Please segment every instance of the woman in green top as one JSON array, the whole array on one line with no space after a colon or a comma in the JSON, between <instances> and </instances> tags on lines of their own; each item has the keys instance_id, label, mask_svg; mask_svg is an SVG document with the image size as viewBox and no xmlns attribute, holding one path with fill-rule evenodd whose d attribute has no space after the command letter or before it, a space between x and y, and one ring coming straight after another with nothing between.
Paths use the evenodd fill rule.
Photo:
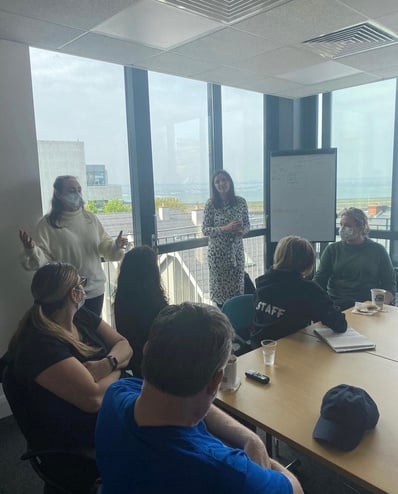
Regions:
<instances>
[{"instance_id":1,"label":"woman in green top","mask_svg":"<svg viewBox=\"0 0 398 494\"><path fill-rule=\"evenodd\" d=\"M370 289L379 288L386 290L385 303L389 304L393 300L396 289L396 282L395 273L389 255L383 246L369 239L367 235L369 231L368 218L361 209L351 207L342 211L340 223L340 233L341 241L332 243L327 246L321 258L319 267L314 279L321 287L325 289L335 302L343 310L353 306L356 301L365 301L371 299Z\"/></svg>"}]
</instances>

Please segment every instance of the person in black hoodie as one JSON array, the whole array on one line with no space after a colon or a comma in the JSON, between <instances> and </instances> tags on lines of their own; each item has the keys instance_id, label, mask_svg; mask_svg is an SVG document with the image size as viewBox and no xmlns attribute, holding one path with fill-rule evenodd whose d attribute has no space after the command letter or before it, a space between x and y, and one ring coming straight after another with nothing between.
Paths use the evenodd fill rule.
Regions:
<instances>
[{"instance_id":1,"label":"person in black hoodie","mask_svg":"<svg viewBox=\"0 0 398 494\"><path fill-rule=\"evenodd\" d=\"M252 345L258 348L262 339L272 339L276 340L294 333L310 324L311 322L320 321L336 332L344 332L348 328L345 316L322 288L313 281L304 279L313 271L315 263L315 252L311 243L306 239L295 236L286 236L279 241L274 254L274 263L270 270L256 279L254 330L251 336Z\"/></svg>"}]
</instances>

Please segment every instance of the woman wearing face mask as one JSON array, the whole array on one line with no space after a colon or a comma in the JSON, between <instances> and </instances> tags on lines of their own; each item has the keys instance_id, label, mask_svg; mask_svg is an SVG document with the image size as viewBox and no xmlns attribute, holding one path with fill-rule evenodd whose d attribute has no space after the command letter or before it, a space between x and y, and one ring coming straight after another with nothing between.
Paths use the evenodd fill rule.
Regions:
<instances>
[{"instance_id":1,"label":"woman wearing face mask","mask_svg":"<svg viewBox=\"0 0 398 494\"><path fill-rule=\"evenodd\" d=\"M33 442L43 445L43 449L94 448L94 437L96 417L106 389L120 377L120 370L126 366L132 354L132 350L127 340L96 315L83 307L79 310L85 298L85 281L74 266L64 263L52 263L40 268L34 275L31 286L34 303L24 316L10 343L6 358L7 365L11 368L19 387L19 393L35 425L36 437ZM72 480L74 475L65 467L65 471Z\"/></svg>"},{"instance_id":2,"label":"woman wearing face mask","mask_svg":"<svg viewBox=\"0 0 398 494\"><path fill-rule=\"evenodd\" d=\"M392 302L396 289L396 282L394 270L389 256L384 247L368 238L369 227L367 217L361 209L351 207L341 212L340 229L341 241L330 244L326 247L321 258L319 268L314 279L322 288L326 289L336 304L340 306L342 310L346 309L354 305L355 301L366 301L371 299L371 288L379 288L387 290L384 301L388 304Z\"/></svg>"},{"instance_id":3,"label":"woman wearing face mask","mask_svg":"<svg viewBox=\"0 0 398 494\"><path fill-rule=\"evenodd\" d=\"M106 233L101 223L95 215L84 209L84 202L81 195L81 186L75 177L69 176L60 176L55 179L51 211L40 220L35 235L35 241L25 230L20 229L20 238L24 248L21 257L23 267L28 270L36 270L47 263L57 261L68 262L77 267L79 273L87 279L86 293L87 293L86 307L99 315L102 309L104 294L104 287L106 278L101 265L101 256L110 261L118 261L122 259L127 242L121 231L115 241Z\"/></svg>"}]
</instances>

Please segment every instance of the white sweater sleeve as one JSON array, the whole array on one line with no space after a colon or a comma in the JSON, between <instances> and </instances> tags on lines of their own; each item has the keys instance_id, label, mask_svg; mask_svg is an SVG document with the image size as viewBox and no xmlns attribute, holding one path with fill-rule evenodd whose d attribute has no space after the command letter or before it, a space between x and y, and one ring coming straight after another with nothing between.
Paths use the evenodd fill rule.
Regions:
<instances>
[{"instance_id":1,"label":"white sweater sleeve","mask_svg":"<svg viewBox=\"0 0 398 494\"><path fill-rule=\"evenodd\" d=\"M99 249L100 255L104 257L107 261L118 261L122 259L125 252L123 248L118 248L114 239L104 230L103 226L97 217L95 217L96 222L100 240Z\"/></svg>"},{"instance_id":2,"label":"white sweater sleeve","mask_svg":"<svg viewBox=\"0 0 398 494\"><path fill-rule=\"evenodd\" d=\"M41 267L47 264L53 260L46 255L44 250L42 249L36 244L33 249L27 249L23 248L20 253L20 260L22 265L26 270L31 271L29 270L35 271Z\"/></svg>"},{"instance_id":3,"label":"white sweater sleeve","mask_svg":"<svg viewBox=\"0 0 398 494\"><path fill-rule=\"evenodd\" d=\"M49 245L49 230L50 226L48 225L46 217L45 217L40 220L36 230L34 241L35 241L35 245L33 249L27 249L23 248L20 253L20 260L23 267L27 270L36 270L54 260L54 259L50 252Z\"/></svg>"}]
</instances>

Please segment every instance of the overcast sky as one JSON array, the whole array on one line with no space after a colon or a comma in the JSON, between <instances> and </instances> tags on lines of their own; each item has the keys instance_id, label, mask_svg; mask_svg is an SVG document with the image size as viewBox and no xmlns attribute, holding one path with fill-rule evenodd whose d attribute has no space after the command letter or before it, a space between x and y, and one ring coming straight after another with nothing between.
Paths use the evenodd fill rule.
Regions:
<instances>
[{"instance_id":1,"label":"overcast sky","mask_svg":"<svg viewBox=\"0 0 398 494\"><path fill-rule=\"evenodd\" d=\"M129 184L124 84L124 71L122 66L31 48L32 74L37 134L39 140L79 140L85 143L86 164L106 164L110 183ZM206 83L149 72L153 154L155 184L204 182L208 181L207 106ZM338 179L368 178L376 176L387 179L391 178L395 99L395 80L390 80L337 91L333 95L332 145L337 147ZM238 182L262 181L262 94L223 87L223 116L224 166Z\"/></svg>"},{"instance_id":2,"label":"overcast sky","mask_svg":"<svg viewBox=\"0 0 398 494\"><path fill-rule=\"evenodd\" d=\"M83 141L85 145L86 164L106 164L109 175L109 182L114 183L129 183L124 84L124 74L122 66L75 57L43 50L31 49L32 77L37 135L38 140L56 140Z\"/></svg>"},{"instance_id":3,"label":"overcast sky","mask_svg":"<svg viewBox=\"0 0 398 494\"><path fill-rule=\"evenodd\" d=\"M110 183L129 183L124 84L124 72L122 66L31 48L32 75L37 133L38 140L79 140L85 143L86 164L106 164ZM153 152L155 183L206 183L208 179L207 83L150 72L149 79ZM226 145L224 151L224 167L232 173L236 181L262 181L262 94L230 88L223 88L224 125L223 134Z\"/></svg>"}]
</instances>

